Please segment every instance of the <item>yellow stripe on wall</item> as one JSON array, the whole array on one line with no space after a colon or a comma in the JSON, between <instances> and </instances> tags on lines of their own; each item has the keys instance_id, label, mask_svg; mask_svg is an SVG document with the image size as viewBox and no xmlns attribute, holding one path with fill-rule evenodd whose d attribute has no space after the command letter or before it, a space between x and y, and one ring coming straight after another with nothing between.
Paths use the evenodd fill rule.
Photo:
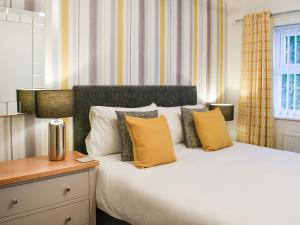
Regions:
<instances>
[{"instance_id":1,"label":"yellow stripe on wall","mask_svg":"<svg viewBox=\"0 0 300 225\"><path fill-rule=\"evenodd\" d=\"M68 0L62 0L61 3L61 88L64 89L68 89L69 85L68 76L68 65L69 61L68 56L68 49L69 51L68 45L69 33L68 35L69 27L69 20L68 22L69 14L68 8L69 4Z\"/></svg>"},{"instance_id":2,"label":"yellow stripe on wall","mask_svg":"<svg viewBox=\"0 0 300 225\"><path fill-rule=\"evenodd\" d=\"M118 3L117 14L117 55L117 83L118 85L122 85L123 83L123 21L124 15L123 17L124 4L124 0L118 0L117 3Z\"/></svg>"},{"instance_id":3,"label":"yellow stripe on wall","mask_svg":"<svg viewBox=\"0 0 300 225\"><path fill-rule=\"evenodd\" d=\"M193 61L194 59L193 65L194 71L193 75L193 79L192 84L195 85L197 84L198 72L198 0L194 0L194 5L193 3L194 9L194 31L193 29L194 35L194 47L193 45L194 50L194 54Z\"/></svg>"},{"instance_id":4,"label":"yellow stripe on wall","mask_svg":"<svg viewBox=\"0 0 300 225\"><path fill-rule=\"evenodd\" d=\"M69 51L69 0L61 0L61 79L60 83L61 85L61 89L68 89L69 87L69 78L68 80L69 73L68 69L69 63L69 59L68 55ZM66 147L68 151L70 146L69 139L69 127L70 129L69 123L69 119L65 117L64 121L66 124Z\"/></svg>"},{"instance_id":5,"label":"yellow stripe on wall","mask_svg":"<svg viewBox=\"0 0 300 225\"><path fill-rule=\"evenodd\" d=\"M160 0L160 85L164 85L165 83L165 0Z\"/></svg>"},{"instance_id":6,"label":"yellow stripe on wall","mask_svg":"<svg viewBox=\"0 0 300 225\"><path fill-rule=\"evenodd\" d=\"M224 32L224 5L223 0L219 0L220 2L219 22L220 28L219 28L220 30L219 41L220 39L220 51L219 55L220 63L219 67L220 69L219 86L219 98L218 102L222 102L224 101L223 96L223 69L224 63L223 59L224 51L224 36L223 38Z\"/></svg>"}]
</instances>

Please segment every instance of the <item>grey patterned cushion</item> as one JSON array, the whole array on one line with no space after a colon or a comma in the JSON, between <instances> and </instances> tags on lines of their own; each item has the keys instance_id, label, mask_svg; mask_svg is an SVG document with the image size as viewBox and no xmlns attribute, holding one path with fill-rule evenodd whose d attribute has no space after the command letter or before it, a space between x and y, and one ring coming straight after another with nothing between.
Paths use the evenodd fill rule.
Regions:
<instances>
[{"instance_id":1,"label":"grey patterned cushion","mask_svg":"<svg viewBox=\"0 0 300 225\"><path fill-rule=\"evenodd\" d=\"M192 114L194 112L203 112L208 110L205 108L200 109L198 108L194 108L190 109L190 108L181 107L182 123L183 127L183 131L187 148L196 148L201 146L201 143L197 134L196 129L194 122L194 120Z\"/></svg>"},{"instance_id":2,"label":"grey patterned cushion","mask_svg":"<svg viewBox=\"0 0 300 225\"><path fill-rule=\"evenodd\" d=\"M126 115L135 117L144 118L157 118L158 116L158 110L153 110L155 111L141 112L132 112L116 111L116 112L118 119L119 128L121 139L122 145L121 160L124 161L133 161L133 149L131 140L127 127L125 120Z\"/></svg>"}]
</instances>

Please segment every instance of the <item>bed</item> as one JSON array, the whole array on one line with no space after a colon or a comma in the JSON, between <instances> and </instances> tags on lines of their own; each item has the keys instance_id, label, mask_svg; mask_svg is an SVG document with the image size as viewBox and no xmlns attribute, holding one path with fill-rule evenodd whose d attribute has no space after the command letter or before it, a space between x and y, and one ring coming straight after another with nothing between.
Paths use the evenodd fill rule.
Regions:
<instances>
[{"instance_id":1,"label":"bed","mask_svg":"<svg viewBox=\"0 0 300 225\"><path fill-rule=\"evenodd\" d=\"M174 146L175 152L178 160L174 163L163 165L141 170L134 167L131 162L120 162L120 154L98 157L102 164L97 170L96 190L97 206L97 224L107 224L160 225L164 224L205 225L300 225L300 154L275 150L235 142L233 146L216 152L205 152L199 149L186 149L182 143ZM161 106L193 105L197 103L197 92L195 87L189 86L166 86L162 87L152 86L74 86L75 104L74 127L74 148L86 154L84 140L89 131L88 115L90 106L97 105L128 107L136 107L146 105L155 102Z\"/></svg>"}]
</instances>

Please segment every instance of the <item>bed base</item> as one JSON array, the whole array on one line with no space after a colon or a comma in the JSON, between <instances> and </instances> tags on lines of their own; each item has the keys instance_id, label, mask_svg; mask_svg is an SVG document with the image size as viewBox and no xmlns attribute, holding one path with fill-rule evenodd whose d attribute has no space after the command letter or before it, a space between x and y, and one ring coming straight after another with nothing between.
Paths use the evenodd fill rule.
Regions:
<instances>
[{"instance_id":1,"label":"bed base","mask_svg":"<svg viewBox=\"0 0 300 225\"><path fill-rule=\"evenodd\" d=\"M98 208L97 207L96 214L96 224L99 225L130 225L130 224L124 221L119 220L111 216Z\"/></svg>"}]
</instances>

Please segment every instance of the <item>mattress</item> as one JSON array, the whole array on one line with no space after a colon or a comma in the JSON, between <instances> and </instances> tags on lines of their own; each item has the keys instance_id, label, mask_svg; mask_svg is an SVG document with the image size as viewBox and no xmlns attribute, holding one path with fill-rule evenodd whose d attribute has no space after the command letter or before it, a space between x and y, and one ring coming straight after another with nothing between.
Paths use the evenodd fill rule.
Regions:
<instances>
[{"instance_id":1,"label":"mattress","mask_svg":"<svg viewBox=\"0 0 300 225\"><path fill-rule=\"evenodd\" d=\"M138 169L130 162L120 162L120 154L99 157L100 165L97 169L96 192L97 206L110 215L134 225L244 225L300 225L300 154L269 149L235 142L233 146L216 152L205 152L200 149L186 149L182 143L174 146L177 159L174 163L162 165L146 169Z\"/></svg>"}]
</instances>

